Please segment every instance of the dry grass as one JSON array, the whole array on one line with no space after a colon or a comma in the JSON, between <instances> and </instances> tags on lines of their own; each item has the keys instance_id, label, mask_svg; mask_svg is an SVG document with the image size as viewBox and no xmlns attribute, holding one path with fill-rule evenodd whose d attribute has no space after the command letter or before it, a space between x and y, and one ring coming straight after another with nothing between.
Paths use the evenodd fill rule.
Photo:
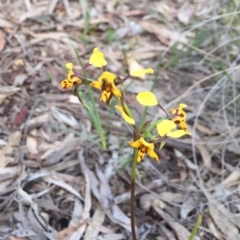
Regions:
<instances>
[{"instance_id":1,"label":"dry grass","mask_svg":"<svg viewBox=\"0 0 240 240\"><path fill-rule=\"evenodd\" d=\"M109 113L104 106L99 105L100 117L110 119L102 124L107 127L108 151L102 151L99 146L99 140L86 113L77 100L70 92L61 90L59 82L64 78L64 64L69 61L78 64L76 51L84 63L92 50L96 45L105 53L111 71L125 73L132 62L138 61L141 65L154 68L157 73L156 78L136 81L129 86L127 102L136 109L136 115L142 115L142 109L134 102L134 94L140 90L151 88L154 80L154 91L161 99L161 103L167 110L181 102L188 103L188 121L192 134L192 138L179 141L169 141L166 148L159 153L162 161L158 164L147 159L139 167L138 178L136 218L139 239L178 240L187 240L199 213L203 213L203 222L195 239L239 240L240 212L239 188L240 122L240 97L239 36L240 10L238 1L146 1L115 1L25 0L13 1L7 0L0 3L0 130L0 239L20 240L27 239L98 239L113 240L130 238L129 200L130 194L128 159L131 153L125 144L128 139L129 131L114 113ZM90 77L94 78L99 73L91 68ZM150 111L149 116L155 119L161 115ZM125 53L129 59L127 64Z\"/></svg>"}]
</instances>

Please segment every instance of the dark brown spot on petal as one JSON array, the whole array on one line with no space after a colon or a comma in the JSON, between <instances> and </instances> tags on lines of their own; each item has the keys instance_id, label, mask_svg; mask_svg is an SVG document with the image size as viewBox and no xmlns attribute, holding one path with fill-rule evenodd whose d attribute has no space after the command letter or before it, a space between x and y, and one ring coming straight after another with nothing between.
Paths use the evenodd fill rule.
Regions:
<instances>
[{"instance_id":1,"label":"dark brown spot on petal","mask_svg":"<svg viewBox=\"0 0 240 240\"><path fill-rule=\"evenodd\" d=\"M180 121L178 120L173 121L177 124L180 124Z\"/></svg>"}]
</instances>

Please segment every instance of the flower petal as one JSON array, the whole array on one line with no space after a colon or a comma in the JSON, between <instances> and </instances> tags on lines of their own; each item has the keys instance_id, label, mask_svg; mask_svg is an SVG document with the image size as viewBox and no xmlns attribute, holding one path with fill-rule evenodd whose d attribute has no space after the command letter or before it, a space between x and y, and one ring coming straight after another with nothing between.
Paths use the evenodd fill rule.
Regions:
<instances>
[{"instance_id":1,"label":"flower petal","mask_svg":"<svg viewBox=\"0 0 240 240\"><path fill-rule=\"evenodd\" d=\"M157 125L157 129L158 133L161 137L167 134L172 131L175 127L176 129L176 125L173 121L166 119L162 121Z\"/></svg>"},{"instance_id":2,"label":"flower petal","mask_svg":"<svg viewBox=\"0 0 240 240\"><path fill-rule=\"evenodd\" d=\"M101 82L106 81L108 83L114 83L114 81L116 77L116 75L110 72L106 71L104 71L100 76L98 79L98 81L103 81Z\"/></svg>"},{"instance_id":3,"label":"flower petal","mask_svg":"<svg viewBox=\"0 0 240 240\"><path fill-rule=\"evenodd\" d=\"M67 79L66 79L62 81L61 82L61 86L63 89L67 89L67 88L71 89L73 85L73 83Z\"/></svg>"},{"instance_id":4,"label":"flower petal","mask_svg":"<svg viewBox=\"0 0 240 240\"><path fill-rule=\"evenodd\" d=\"M181 120L179 124L180 128L184 130L186 133L188 131L186 123L186 121L182 120Z\"/></svg>"},{"instance_id":5,"label":"flower petal","mask_svg":"<svg viewBox=\"0 0 240 240\"><path fill-rule=\"evenodd\" d=\"M138 140L131 142L127 143L132 147L137 148L139 148L143 145L142 144L140 140L139 138Z\"/></svg>"},{"instance_id":6,"label":"flower petal","mask_svg":"<svg viewBox=\"0 0 240 240\"><path fill-rule=\"evenodd\" d=\"M98 81L94 81L90 83L90 86L94 87L100 90L102 90L102 82Z\"/></svg>"},{"instance_id":7,"label":"flower petal","mask_svg":"<svg viewBox=\"0 0 240 240\"><path fill-rule=\"evenodd\" d=\"M101 95L100 101L107 103L112 94L112 92L104 91L103 91Z\"/></svg>"},{"instance_id":8,"label":"flower petal","mask_svg":"<svg viewBox=\"0 0 240 240\"><path fill-rule=\"evenodd\" d=\"M73 63L70 62L65 64L66 68L72 71L73 69Z\"/></svg>"},{"instance_id":9,"label":"flower petal","mask_svg":"<svg viewBox=\"0 0 240 240\"><path fill-rule=\"evenodd\" d=\"M141 162L144 157L146 153L145 151L141 151L143 150L141 149L138 150L137 161L138 163Z\"/></svg>"},{"instance_id":10,"label":"flower petal","mask_svg":"<svg viewBox=\"0 0 240 240\"><path fill-rule=\"evenodd\" d=\"M104 55L101 51L98 50L98 48L94 48L92 55L91 55L89 60L89 64L91 64L96 67L100 67L100 68L106 65L107 65L107 61L105 60Z\"/></svg>"},{"instance_id":11,"label":"flower petal","mask_svg":"<svg viewBox=\"0 0 240 240\"><path fill-rule=\"evenodd\" d=\"M116 109L120 111L124 120L128 123L134 125L135 124L135 120L127 115L124 111L122 107L120 106L115 106Z\"/></svg>"},{"instance_id":12,"label":"flower petal","mask_svg":"<svg viewBox=\"0 0 240 240\"><path fill-rule=\"evenodd\" d=\"M158 162L159 160L158 156L155 151L149 148L148 147L148 152L147 152L150 157L157 160Z\"/></svg>"},{"instance_id":13,"label":"flower petal","mask_svg":"<svg viewBox=\"0 0 240 240\"><path fill-rule=\"evenodd\" d=\"M158 102L155 96L152 92L148 91L142 91L144 92L140 92L136 97L137 101L142 105L147 106L154 106L158 104Z\"/></svg>"},{"instance_id":14,"label":"flower petal","mask_svg":"<svg viewBox=\"0 0 240 240\"><path fill-rule=\"evenodd\" d=\"M150 68L146 69L137 70L130 72L130 75L133 77L140 77L147 73L147 74L151 74L154 73L154 70Z\"/></svg>"},{"instance_id":15,"label":"flower petal","mask_svg":"<svg viewBox=\"0 0 240 240\"><path fill-rule=\"evenodd\" d=\"M148 143L142 136L139 140L141 141L142 145L147 146L145 147L150 147L152 150L154 148L154 144L152 143Z\"/></svg>"},{"instance_id":16,"label":"flower petal","mask_svg":"<svg viewBox=\"0 0 240 240\"><path fill-rule=\"evenodd\" d=\"M167 133L167 136L173 138L179 138L185 135L192 135L188 132L183 131L185 130L177 130L175 131L174 131Z\"/></svg>"},{"instance_id":17,"label":"flower petal","mask_svg":"<svg viewBox=\"0 0 240 240\"><path fill-rule=\"evenodd\" d=\"M113 83L111 87L111 90L113 94L117 97L122 97L122 94L120 90L116 87L114 83Z\"/></svg>"},{"instance_id":18,"label":"flower petal","mask_svg":"<svg viewBox=\"0 0 240 240\"><path fill-rule=\"evenodd\" d=\"M170 113L173 114L177 114L179 117L186 118L186 114L184 110L183 109L187 107L187 105L183 103L180 103L178 108L176 109L174 109L174 108L170 110Z\"/></svg>"},{"instance_id":19,"label":"flower petal","mask_svg":"<svg viewBox=\"0 0 240 240\"><path fill-rule=\"evenodd\" d=\"M183 103L180 103L179 106L179 110L182 111L185 107L186 109L187 105Z\"/></svg>"}]
</instances>

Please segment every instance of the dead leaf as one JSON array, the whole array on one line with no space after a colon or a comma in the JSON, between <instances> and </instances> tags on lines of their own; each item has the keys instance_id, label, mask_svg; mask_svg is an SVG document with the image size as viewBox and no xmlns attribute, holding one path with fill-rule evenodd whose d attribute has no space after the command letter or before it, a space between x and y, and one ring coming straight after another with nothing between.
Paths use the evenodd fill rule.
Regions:
<instances>
[{"instance_id":1,"label":"dead leaf","mask_svg":"<svg viewBox=\"0 0 240 240\"><path fill-rule=\"evenodd\" d=\"M0 94L3 93L3 94L10 93L14 93L22 89L20 88L19 88L11 86L1 86L0 90Z\"/></svg>"},{"instance_id":2,"label":"dead leaf","mask_svg":"<svg viewBox=\"0 0 240 240\"><path fill-rule=\"evenodd\" d=\"M91 239L95 239L98 236L99 232L99 228L93 224L93 223L97 224L101 226L102 225L105 218L105 214L103 210L100 206L98 206L94 213L90 223L86 230L84 237L85 240Z\"/></svg>"},{"instance_id":3,"label":"dead leaf","mask_svg":"<svg viewBox=\"0 0 240 240\"><path fill-rule=\"evenodd\" d=\"M0 164L0 168L2 168L6 167L9 163L13 163L15 161L14 158L8 157L9 156L13 153L13 147L19 146L21 138L21 132L17 131L11 135L9 136L7 145L0 149L0 160L1 158Z\"/></svg>"},{"instance_id":4,"label":"dead leaf","mask_svg":"<svg viewBox=\"0 0 240 240\"><path fill-rule=\"evenodd\" d=\"M32 154L38 154L38 151L37 146L38 146L36 137L35 137L37 132L36 129L33 130L29 133L31 134L27 136L26 144L27 146L28 151Z\"/></svg>"},{"instance_id":5,"label":"dead leaf","mask_svg":"<svg viewBox=\"0 0 240 240\"><path fill-rule=\"evenodd\" d=\"M210 136L215 134L217 133L213 131L207 127L197 122L196 125L196 129L205 134L208 134Z\"/></svg>"},{"instance_id":6,"label":"dead leaf","mask_svg":"<svg viewBox=\"0 0 240 240\"><path fill-rule=\"evenodd\" d=\"M238 183L238 182L240 178L240 170L236 170L234 171L225 179L221 182L222 185L228 187Z\"/></svg>"},{"instance_id":7,"label":"dead leaf","mask_svg":"<svg viewBox=\"0 0 240 240\"><path fill-rule=\"evenodd\" d=\"M227 145L227 150L236 154L240 155L240 151L239 140L239 139L235 141L237 142L233 142Z\"/></svg>"},{"instance_id":8,"label":"dead leaf","mask_svg":"<svg viewBox=\"0 0 240 240\"><path fill-rule=\"evenodd\" d=\"M167 192L161 192L163 193L159 193L161 194L159 195L162 200L166 202L172 203L173 202L178 203L183 202L184 197L183 194L179 193Z\"/></svg>"},{"instance_id":9,"label":"dead leaf","mask_svg":"<svg viewBox=\"0 0 240 240\"><path fill-rule=\"evenodd\" d=\"M197 147L199 150L201 154L203 162L204 162L204 166L208 168L209 169L213 168L212 167L212 158L210 154L208 149L205 146L201 145L197 145Z\"/></svg>"},{"instance_id":10,"label":"dead leaf","mask_svg":"<svg viewBox=\"0 0 240 240\"><path fill-rule=\"evenodd\" d=\"M154 207L154 209L167 223L173 230L178 238L178 240L187 240L189 238L190 234L190 232L183 226L177 222L168 214L161 209L156 207ZM195 237L196 240L199 240L199 237Z\"/></svg>"},{"instance_id":11,"label":"dead leaf","mask_svg":"<svg viewBox=\"0 0 240 240\"><path fill-rule=\"evenodd\" d=\"M141 196L140 200L140 204L141 208L145 211L149 211L150 208L154 206L154 207L158 207L163 209L164 207L165 209L166 205L162 200L158 199L152 194L145 194Z\"/></svg>"},{"instance_id":12,"label":"dead leaf","mask_svg":"<svg viewBox=\"0 0 240 240\"><path fill-rule=\"evenodd\" d=\"M26 74L20 74L16 76L14 80L13 86L22 86L25 80L27 79L28 75Z\"/></svg>"},{"instance_id":13,"label":"dead leaf","mask_svg":"<svg viewBox=\"0 0 240 240\"><path fill-rule=\"evenodd\" d=\"M80 126L78 121L71 115L68 112L64 113L59 109L55 107L51 107L52 113L52 114L56 120L69 126L75 129L79 129Z\"/></svg>"},{"instance_id":14,"label":"dead leaf","mask_svg":"<svg viewBox=\"0 0 240 240\"><path fill-rule=\"evenodd\" d=\"M6 42L5 37L3 31L0 30L0 52L4 49Z\"/></svg>"},{"instance_id":15,"label":"dead leaf","mask_svg":"<svg viewBox=\"0 0 240 240\"><path fill-rule=\"evenodd\" d=\"M222 205L221 204L216 202L217 203L211 204L209 204L209 210L212 217L216 225L220 230L221 232L227 236L227 239L235 240L239 240L240 239L240 235L237 233L239 232L236 226L239 226L239 224L237 225L234 224L230 221L234 219L232 214Z\"/></svg>"},{"instance_id":16,"label":"dead leaf","mask_svg":"<svg viewBox=\"0 0 240 240\"><path fill-rule=\"evenodd\" d=\"M176 30L171 30L169 29L164 25L159 24L154 22L148 21L144 21L140 22L140 24L145 30L156 35L156 36L164 45L169 46L170 46L175 43L178 42L186 44L188 41L185 35L183 34L179 34L181 33Z\"/></svg>"},{"instance_id":17,"label":"dead leaf","mask_svg":"<svg viewBox=\"0 0 240 240\"><path fill-rule=\"evenodd\" d=\"M193 8L189 3L185 2L177 12L177 17L180 22L186 25L189 24L190 21L194 13L194 9Z\"/></svg>"},{"instance_id":18,"label":"dead leaf","mask_svg":"<svg viewBox=\"0 0 240 240\"><path fill-rule=\"evenodd\" d=\"M102 236L99 236L95 239L98 240L120 240L124 239L125 236L122 234L116 233L118 234L114 233L111 233L113 234L106 234ZM84 239L87 240L91 240L89 239Z\"/></svg>"},{"instance_id":19,"label":"dead leaf","mask_svg":"<svg viewBox=\"0 0 240 240\"><path fill-rule=\"evenodd\" d=\"M6 98L12 94L0 94L0 106Z\"/></svg>"},{"instance_id":20,"label":"dead leaf","mask_svg":"<svg viewBox=\"0 0 240 240\"><path fill-rule=\"evenodd\" d=\"M23 107L11 121L11 123L18 126L22 124L27 118L28 114L28 109L27 107Z\"/></svg>"},{"instance_id":21,"label":"dead leaf","mask_svg":"<svg viewBox=\"0 0 240 240\"><path fill-rule=\"evenodd\" d=\"M16 237L12 235L7 238L10 240L27 240L27 238L23 237L24 238L20 237Z\"/></svg>"},{"instance_id":22,"label":"dead leaf","mask_svg":"<svg viewBox=\"0 0 240 240\"><path fill-rule=\"evenodd\" d=\"M160 226L161 229L167 237L168 240L176 240L176 239L173 232L167 228L162 224Z\"/></svg>"},{"instance_id":23,"label":"dead leaf","mask_svg":"<svg viewBox=\"0 0 240 240\"><path fill-rule=\"evenodd\" d=\"M206 221L211 232L218 240L224 240L223 236L222 235L216 227L215 225L209 217L207 220L206 218Z\"/></svg>"},{"instance_id":24,"label":"dead leaf","mask_svg":"<svg viewBox=\"0 0 240 240\"><path fill-rule=\"evenodd\" d=\"M91 187L91 189L94 195L98 200L103 208L106 214L113 222L118 224L125 228L127 231L131 232L130 221L129 217L124 213L122 211L114 202L114 199L111 193L110 186L109 186L106 178L97 165L96 166L96 170L99 180L97 179L95 174L86 167L86 172L89 176ZM84 157L79 160L84 161Z\"/></svg>"},{"instance_id":25,"label":"dead leaf","mask_svg":"<svg viewBox=\"0 0 240 240\"><path fill-rule=\"evenodd\" d=\"M185 220L190 212L196 208L196 204L190 196L185 200L184 200L182 205L181 206L180 215L182 220Z\"/></svg>"},{"instance_id":26,"label":"dead leaf","mask_svg":"<svg viewBox=\"0 0 240 240\"><path fill-rule=\"evenodd\" d=\"M15 229L11 234L17 237L22 238L34 236L36 236L36 233L31 230L25 229Z\"/></svg>"},{"instance_id":27,"label":"dead leaf","mask_svg":"<svg viewBox=\"0 0 240 240\"><path fill-rule=\"evenodd\" d=\"M2 104L4 100L8 97L12 95L16 92L20 90L20 88L18 88L10 86L1 86L0 89L0 104Z\"/></svg>"}]
</instances>

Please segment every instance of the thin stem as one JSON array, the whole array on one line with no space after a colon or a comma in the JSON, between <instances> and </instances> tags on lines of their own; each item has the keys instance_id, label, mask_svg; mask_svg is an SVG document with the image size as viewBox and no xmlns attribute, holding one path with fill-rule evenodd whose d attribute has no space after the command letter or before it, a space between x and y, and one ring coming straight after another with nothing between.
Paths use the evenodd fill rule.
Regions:
<instances>
[{"instance_id":1,"label":"thin stem","mask_svg":"<svg viewBox=\"0 0 240 240\"><path fill-rule=\"evenodd\" d=\"M131 176L131 227L133 240L137 240L136 236L135 225L135 185L136 173L137 155L138 149L134 148L133 153L132 163Z\"/></svg>"},{"instance_id":2,"label":"thin stem","mask_svg":"<svg viewBox=\"0 0 240 240\"><path fill-rule=\"evenodd\" d=\"M201 213L198 217L193 229L189 238L189 240L193 240L197 233L199 227L202 221L202 215Z\"/></svg>"}]
</instances>

